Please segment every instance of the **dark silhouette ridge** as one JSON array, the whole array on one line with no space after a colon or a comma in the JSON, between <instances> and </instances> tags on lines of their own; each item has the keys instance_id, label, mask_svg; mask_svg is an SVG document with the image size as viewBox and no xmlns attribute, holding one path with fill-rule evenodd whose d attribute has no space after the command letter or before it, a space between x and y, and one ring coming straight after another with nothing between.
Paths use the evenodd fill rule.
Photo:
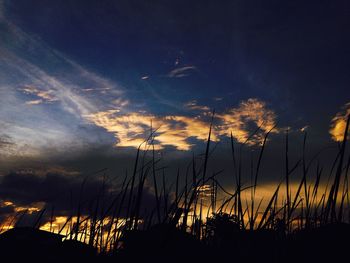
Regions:
<instances>
[{"instance_id":1,"label":"dark silhouette ridge","mask_svg":"<svg viewBox=\"0 0 350 263\"><path fill-rule=\"evenodd\" d=\"M0 235L0 253L2 258L10 259L13 262L21 262L25 261L34 262L66 262L72 260L82 260L86 261L90 260L94 261L94 257L97 255L95 249L87 246L86 244L72 240L61 241L65 236L29 227L18 227L9 230Z\"/></svg>"},{"instance_id":2,"label":"dark silhouette ridge","mask_svg":"<svg viewBox=\"0 0 350 263\"><path fill-rule=\"evenodd\" d=\"M15 228L9 229L9 230L0 235L0 242L6 241L7 242L14 242L18 244L22 243L31 242L32 242L39 245L56 245L61 243L64 236L62 235L49 232L30 227L17 227Z\"/></svg>"},{"instance_id":3,"label":"dark silhouette ridge","mask_svg":"<svg viewBox=\"0 0 350 263\"><path fill-rule=\"evenodd\" d=\"M152 262L185 262L189 261L208 262L222 261L243 262L339 262L347 255L348 243L350 236L350 225L343 223L335 223L313 228L299 230L286 234L277 229L248 230L241 228L237 222L231 221L230 217L222 215L222 217L216 217L204 225L205 232L200 239L194 235L183 231L171 223L156 224L145 230L129 230L123 233L118 250L108 251L98 254L94 248L84 243L72 239L64 240L64 236L29 227L18 227L9 230L0 235L0 252L3 259L9 259L13 262L68 262L135 262L139 261Z\"/></svg>"},{"instance_id":4,"label":"dark silhouette ridge","mask_svg":"<svg viewBox=\"0 0 350 263\"><path fill-rule=\"evenodd\" d=\"M152 227L146 231L128 231L122 239L122 243L123 249L118 253L115 256L123 261L132 260L140 260L145 259L149 261L161 261L165 259L180 262L185 258L189 259L203 259L203 255L206 251L206 247L204 243L196 239L193 235L186 233L171 225L165 224L160 224Z\"/></svg>"},{"instance_id":5,"label":"dark silhouette ridge","mask_svg":"<svg viewBox=\"0 0 350 263\"><path fill-rule=\"evenodd\" d=\"M286 247L288 247L288 253L287 257L289 261L287 262L298 262L302 257L304 262L348 262L349 258L350 225L350 224L340 223L336 223L332 224L328 224L317 228L304 229L296 232L295 234L291 235L287 241Z\"/></svg>"},{"instance_id":6,"label":"dark silhouette ridge","mask_svg":"<svg viewBox=\"0 0 350 263\"><path fill-rule=\"evenodd\" d=\"M212 233L212 236L198 240L189 234L181 233L178 229L162 225L150 229L146 231L131 231L127 233L123 239L123 249L113 256L119 261L126 262L129 260L140 260L148 262L162 262L166 261L177 262L185 262L195 260L199 262L251 262L323 262L338 262L347 258L348 241L350 237L350 224L329 224L324 226L302 230L298 230L287 235L281 234L279 230L245 230L229 227L225 229L220 229L218 233Z\"/></svg>"}]
</instances>

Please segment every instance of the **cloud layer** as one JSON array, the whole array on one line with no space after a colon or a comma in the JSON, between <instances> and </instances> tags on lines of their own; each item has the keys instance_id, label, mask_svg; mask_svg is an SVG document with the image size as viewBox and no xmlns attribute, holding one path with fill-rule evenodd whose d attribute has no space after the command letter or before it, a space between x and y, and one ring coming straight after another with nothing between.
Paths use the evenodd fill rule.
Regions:
<instances>
[{"instance_id":1,"label":"cloud layer","mask_svg":"<svg viewBox=\"0 0 350 263\"><path fill-rule=\"evenodd\" d=\"M17 215L26 211L27 224L32 226L39 213L42 208L46 209L42 223L48 222L52 208L54 207L54 216L58 217L62 216L66 217L77 210L80 207L82 215L87 215L91 213L91 207L95 206L98 202L102 203L107 207L111 205L115 197L118 196L120 190L116 184L111 180L106 179L103 175L97 174L89 177L78 174L66 173L45 173L40 175L27 171L10 173L2 177L0 181L0 224L7 220L17 213ZM145 213L146 210L150 211L155 208L155 199L151 189L145 186L142 197L141 216ZM121 216L126 212L123 208ZM119 203L113 204L117 207ZM112 213L113 210L108 212Z\"/></svg>"}]
</instances>

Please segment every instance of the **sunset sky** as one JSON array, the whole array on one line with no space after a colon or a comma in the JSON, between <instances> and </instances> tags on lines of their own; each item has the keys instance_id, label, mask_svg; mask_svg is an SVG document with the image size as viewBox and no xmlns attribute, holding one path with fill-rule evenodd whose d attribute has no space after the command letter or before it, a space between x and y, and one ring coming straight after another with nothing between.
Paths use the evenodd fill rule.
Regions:
<instances>
[{"instance_id":1,"label":"sunset sky","mask_svg":"<svg viewBox=\"0 0 350 263\"><path fill-rule=\"evenodd\" d=\"M40 197L16 196L17 190L22 189L15 171L26 169L38 174L28 179L35 186L37 178L49 171L55 173L60 184L77 187L76 176L107 168L111 176L132 168L136 148L156 129L155 147L171 174L179 167L184 167L193 156L204 152L213 110L215 114L213 122L212 146L217 145L210 163L211 171L224 170L223 176L228 176L231 168L230 143L231 132L238 148L260 126L259 130L246 144L245 149L250 159L250 152L256 155L265 133L271 130L261 180L267 182L280 181L283 168L283 158L285 131L289 129L291 145L291 160L296 160L300 155L304 133L308 132L308 147L309 159L321 149L338 146L334 141L341 140L345 124L344 116L350 112L349 72L350 64L350 5L348 1L253 1L249 0L217 1L148 1L126 0L86 1L0 0L0 177L8 179L0 181L0 200L8 199L26 205L42 201ZM333 149L322 152L319 160L333 160ZM10 171L16 175L9 178ZM47 182L49 189L54 186Z\"/></svg>"}]
</instances>

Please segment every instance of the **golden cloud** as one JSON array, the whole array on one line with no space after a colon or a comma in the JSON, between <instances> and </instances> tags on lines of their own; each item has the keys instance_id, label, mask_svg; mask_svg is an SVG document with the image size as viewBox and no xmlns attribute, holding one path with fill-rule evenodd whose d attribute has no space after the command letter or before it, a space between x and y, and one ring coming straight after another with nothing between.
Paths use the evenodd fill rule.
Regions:
<instances>
[{"instance_id":1,"label":"golden cloud","mask_svg":"<svg viewBox=\"0 0 350 263\"><path fill-rule=\"evenodd\" d=\"M172 116L158 117L153 115L135 112L127 114L121 114L116 110L107 110L109 111L99 112L94 114L86 115L86 118L97 126L101 127L114 134L118 141L117 146L124 147L133 147L137 148L151 133L151 129L156 132L156 136L154 144L156 149L162 149L166 146L173 146L179 150L189 150L192 145L187 141L191 136L204 141L207 139L209 126L207 122L203 121L198 118L193 118L182 116ZM212 138L216 140L215 134Z\"/></svg>"},{"instance_id":2,"label":"golden cloud","mask_svg":"<svg viewBox=\"0 0 350 263\"><path fill-rule=\"evenodd\" d=\"M347 118L350 114L350 102L343 106L343 111L337 113L335 117L333 118L331 122L331 126L329 132L330 133L333 140L338 141L342 141L344 137L344 134L346 127Z\"/></svg>"},{"instance_id":3,"label":"golden cloud","mask_svg":"<svg viewBox=\"0 0 350 263\"><path fill-rule=\"evenodd\" d=\"M256 144L261 142L263 138L263 134L271 130L276 124L276 114L271 110L267 109L266 103L255 98L251 98L245 101L242 101L238 107L230 109L227 113L222 114L218 114L215 116L221 119L222 123L219 127L219 135L231 136L231 131L233 136L238 142L243 143L247 141L247 144L251 145ZM248 141L247 140L251 134L255 130L250 127L251 124L256 128L260 127L259 131ZM275 128L272 132L279 132Z\"/></svg>"},{"instance_id":4,"label":"golden cloud","mask_svg":"<svg viewBox=\"0 0 350 263\"><path fill-rule=\"evenodd\" d=\"M133 112L124 114L117 110L108 110L90 114L85 116L87 120L96 125L103 128L114 135L117 140L117 146L122 147L132 147L136 148L148 138L152 131L156 131L154 143L155 149L162 149L166 146L172 146L179 150L188 150L193 146L189 141L190 137L202 141L206 141L208 137L208 133L210 125L210 116L206 111L195 117L177 115L163 116L157 116L150 114L138 112ZM219 136L230 136L232 131L233 136L239 142L245 142L248 138L252 131L248 126L252 122L255 126L260 127L260 132L256 133L248 143L250 145L261 142L264 132L267 132L275 126L275 120L276 116L274 112L267 109L265 103L256 99L251 99L241 102L240 106L232 109L225 113L216 115L220 123L212 130L211 141L219 141ZM197 106L195 102L191 102L191 105Z\"/></svg>"}]
</instances>

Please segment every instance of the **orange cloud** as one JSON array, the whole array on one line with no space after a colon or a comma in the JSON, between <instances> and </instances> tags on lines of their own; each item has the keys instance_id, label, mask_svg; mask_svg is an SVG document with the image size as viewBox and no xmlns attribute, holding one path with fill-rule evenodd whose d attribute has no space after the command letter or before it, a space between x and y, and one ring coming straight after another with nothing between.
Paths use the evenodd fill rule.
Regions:
<instances>
[{"instance_id":1,"label":"orange cloud","mask_svg":"<svg viewBox=\"0 0 350 263\"><path fill-rule=\"evenodd\" d=\"M271 110L266 107L266 103L255 98L251 98L241 102L237 108L230 109L227 113L222 114L218 114L215 116L221 119L222 123L219 127L219 134L221 135L230 136L231 132L233 136L238 142L243 143L247 140L256 127L260 127L260 130L246 143L250 145L256 144L262 141L264 134L272 129L276 124L276 114ZM276 128L271 132L278 132ZM254 129L251 128L250 125L254 125Z\"/></svg>"},{"instance_id":2,"label":"orange cloud","mask_svg":"<svg viewBox=\"0 0 350 263\"><path fill-rule=\"evenodd\" d=\"M332 119L330 128L329 133L330 133L333 140L338 141L342 141L344 137L344 134L346 126L347 118L350 114L350 102L346 104L343 107L344 110L342 112L338 112L334 118Z\"/></svg>"},{"instance_id":3,"label":"orange cloud","mask_svg":"<svg viewBox=\"0 0 350 263\"><path fill-rule=\"evenodd\" d=\"M174 146L179 150L189 150L193 144L189 144L188 138L193 137L199 140L206 141L208 137L208 133L210 124L199 117L173 116L166 116L164 119L166 125L160 128L160 135L155 138L163 145L170 145ZM215 141L219 140L218 139L214 132L211 137L211 140Z\"/></svg>"},{"instance_id":4,"label":"orange cloud","mask_svg":"<svg viewBox=\"0 0 350 263\"><path fill-rule=\"evenodd\" d=\"M93 114L85 115L86 119L92 123L107 130L108 132L113 133L118 142L116 145L120 147L132 147L136 148L148 138L152 130L157 132L154 142L155 149L162 149L166 146L172 146L179 150L188 150L193 146L189 141L190 137L202 141L206 141L208 137L208 133L210 125L208 112L204 112L195 117L177 115L163 116L157 116L145 113L135 112L124 114L117 110L108 110L99 112ZM274 112L266 108L265 103L256 99L251 99L241 102L240 106L232 109L225 113L215 115L220 123L212 130L211 141L220 141L219 136L230 136L231 132L238 142L245 142L251 133L250 122L261 129L255 136L247 143L251 145L262 141L263 133L268 131L275 126L275 120L276 116ZM192 101L188 105L197 107L196 102ZM200 106L203 111L204 106Z\"/></svg>"},{"instance_id":5,"label":"orange cloud","mask_svg":"<svg viewBox=\"0 0 350 263\"><path fill-rule=\"evenodd\" d=\"M156 136L154 144L157 149L162 149L166 146L173 146L179 150L189 150L192 145L187 140L192 137L205 141L208 135L209 124L198 117L193 118L182 116L172 116L158 117L153 115L134 112L127 114L121 114L116 110L109 110L88 115L85 117L97 126L101 127L114 134L118 141L117 146L124 147L134 147L136 148L150 135L151 129L156 130ZM213 135L212 139L217 140L216 136Z\"/></svg>"}]
</instances>

